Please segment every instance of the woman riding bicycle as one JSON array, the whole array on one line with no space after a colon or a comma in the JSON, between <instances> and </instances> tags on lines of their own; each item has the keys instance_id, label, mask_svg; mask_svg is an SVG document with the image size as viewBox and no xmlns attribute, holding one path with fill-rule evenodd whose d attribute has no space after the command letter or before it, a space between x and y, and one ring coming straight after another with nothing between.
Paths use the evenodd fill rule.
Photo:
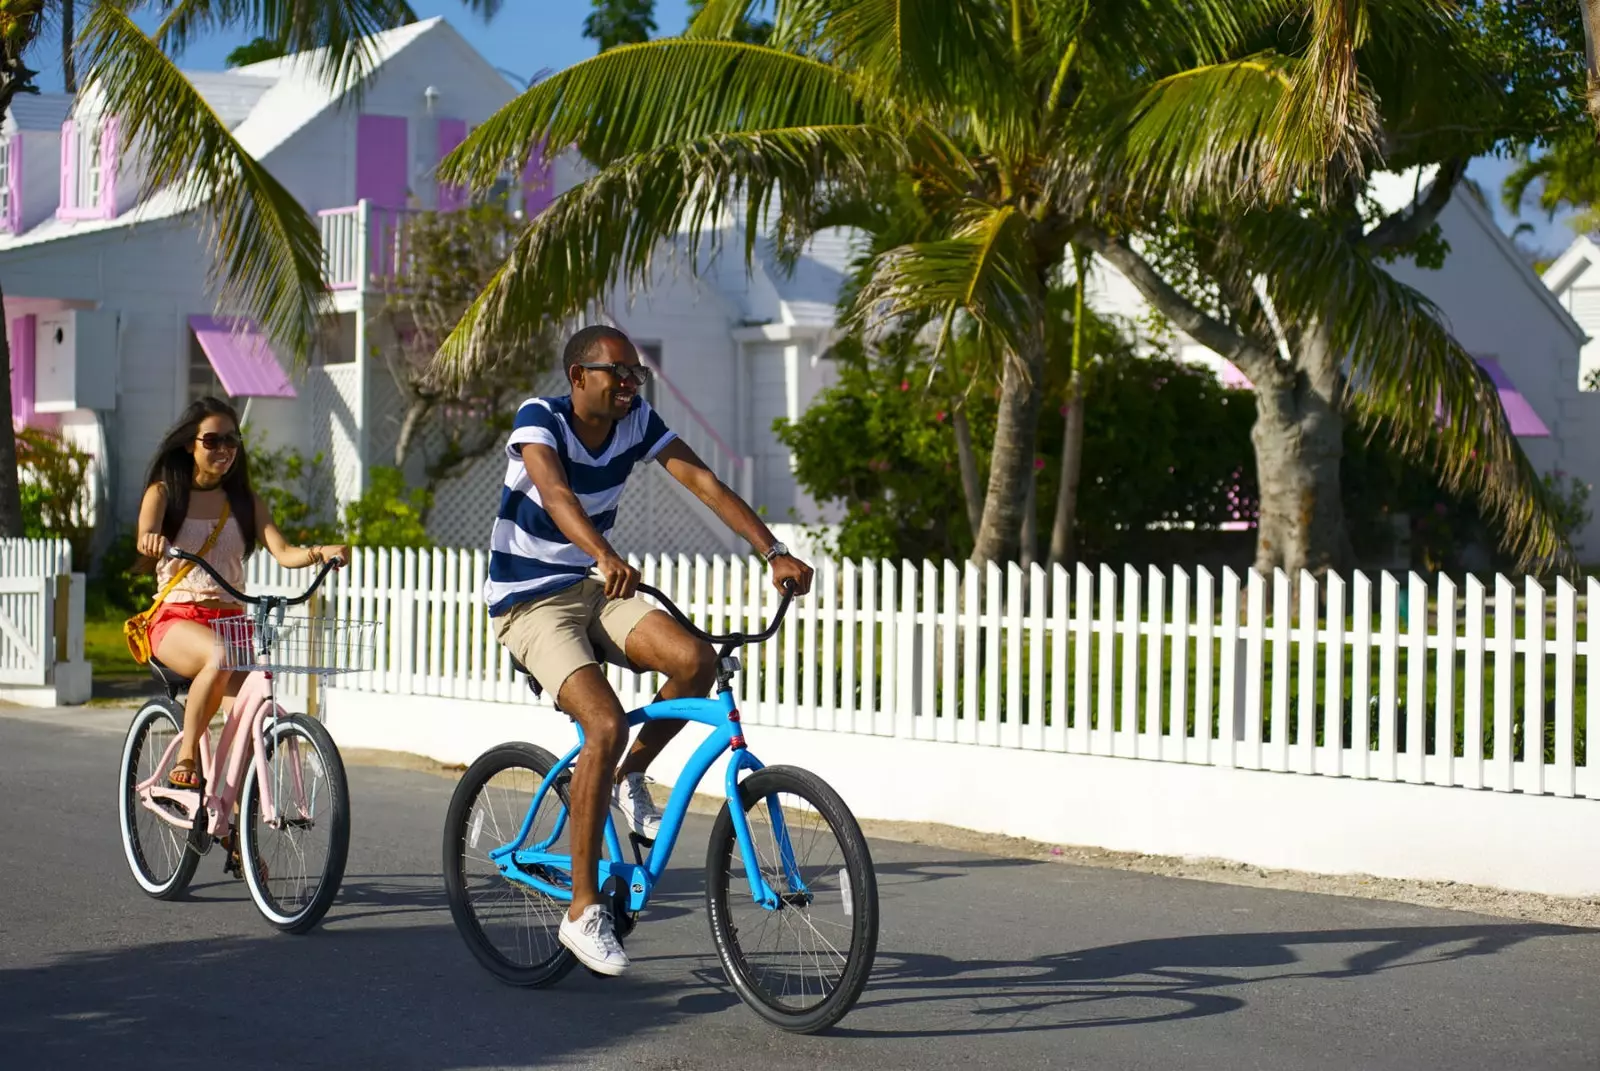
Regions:
<instances>
[{"instance_id":1,"label":"woman riding bicycle","mask_svg":"<svg viewBox=\"0 0 1600 1071\"><path fill-rule=\"evenodd\" d=\"M234 408L218 398L206 397L192 403L162 441L149 468L138 521L137 550L156 560L158 589L165 587L186 564L163 556L169 543L203 558L236 588L243 589L246 558L262 544L284 568L303 568L346 556L345 546L295 546L288 543L272 521L269 507L251 488L248 463ZM232 697L243 674L220 670L212 622L244 611L203 569L191 568L171 588L149 626L150 649L157 661L192 681L187 695L181 744L167 783L178 790L199 788L198 755L199 742L225 697Z\"/></svg>"}]
</instances>

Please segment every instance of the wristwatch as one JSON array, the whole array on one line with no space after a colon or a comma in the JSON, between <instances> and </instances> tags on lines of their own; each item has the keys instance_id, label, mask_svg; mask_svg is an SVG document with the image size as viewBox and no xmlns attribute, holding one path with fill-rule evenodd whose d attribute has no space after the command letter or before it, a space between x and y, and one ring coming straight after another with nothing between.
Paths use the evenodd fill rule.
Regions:
<instances>
[{"instance_id":1,"label":"wristwatch","mask_svg":"<svg viewBox=\"0 0 1600 1071\"><path fill-rule=\"evenodd\" d=\"M764 555L767 564L773 562L777 557L789 555L789 550L785 544L781 542L775 542Z\"/></svg>"}]
</instances>

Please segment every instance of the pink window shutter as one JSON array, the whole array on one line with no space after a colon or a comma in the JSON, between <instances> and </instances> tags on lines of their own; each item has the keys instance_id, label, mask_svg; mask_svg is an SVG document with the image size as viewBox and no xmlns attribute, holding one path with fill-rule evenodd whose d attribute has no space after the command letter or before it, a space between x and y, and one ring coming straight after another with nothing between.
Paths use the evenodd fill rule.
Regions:
<instances>
[{"instance_id":1,"label":"pink window shutter","mask_svg":"<svg viewBox=\"0 0 1600 1071\"><path fill-rule=\"evenodd\" d=\"M10 375L12 398L12 418L14 426L29 426L35 418L36 380L36 317L31 314L14 318L11 323L11 364Z\"/></svg>"},{"instance_id":2,"label":"pink window shutter","mask_svg":"<svg viewBox=\"0 0 1600 1071\"><path fill-rule=\"evenodd\" d=\"M103 123L100 146L101 170L100 213L104 219L114 219L117 215L117 182L120 157L120 123L117 116L106 117Z\"/></svg>"},{"instance_id":3,"label":"pink window shutter","mask_svg":"<svg viewBox=\"0 0 1600 1071\"><path fill-rule=\"evenodd\" d=\"M13 234L20 234L22 230L23 156L25 138L20 133L10 139L8 153L8 174L2 178L7 183L8 195L8 211L7 218L4 222L7 230Z\"/></svg>"},{"instance_id":4,"label":"pink window shutter","mask_svg":"<svg viewBox=\"0 0 1600 1071\"><path fill-rule=\"evenodd\" d=\"M522 176L524 199L524 218L530 220L547 208L554 198L552 170L546 157L546 143L542 140L531 152Z\"/></svg>"},{"instance_id":5,"label":"pink window shutter","mask_svg":"<svg viewBox=\"0 0 1600 1071\"><path fill-rule=\"evenodd\" d=\"M364 199L379 207L396 208L405 207L409 190L407 147L407 120L403 117L363 114L357 118L356 200Z\"/></svg>"},{"instance_id":6,"label":"pink window shutter","mask_svg":"<svg viewBox=\"0 0 1600 1071\"><path fill-rule=\"evenodd\" d=\"M61 138L60 192L58 203L58 215L66 215L75 207L74 198L76 186L76 122L69 119L63 123Z\"/></svg>"},{"instance_id":7,"label":"pink window shutter","mask_svg":"<svg viewBox=\"0 0 1600 1071\"><path fill-rule=\"evenodd\" d=\"M466 139L467 125L464 120L446 118L438 121L438 157L440 162ZM456 211L465 206L467 202L467 190L460 186L446 184L441 182L438 186L437 197L437 209L442 212Z\"/></svg>"}]
</instances>

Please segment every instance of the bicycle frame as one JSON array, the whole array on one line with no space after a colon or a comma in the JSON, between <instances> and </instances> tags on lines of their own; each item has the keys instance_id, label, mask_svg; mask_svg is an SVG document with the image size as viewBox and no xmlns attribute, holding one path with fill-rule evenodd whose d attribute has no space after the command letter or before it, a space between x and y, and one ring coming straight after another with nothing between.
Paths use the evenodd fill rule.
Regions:
<instances>
[{"instance_id":1,"label":"bicycle frame","mask_svg":"<svg viewBox=\"0 0 1600 1071\"><path fill-rule=\"evenodd\" d=\"M268 720L285 714L276 701L269 673L258 671L248 675L238 691L218 738L216 755L226 763L219 791L209 791L215 783L216 766L208 733L201 735L199 750L203 778L208 791L203 801L196 801L196 790L167 788L164 779L180 741L176 739L169 743L152 777L136 784L135 793L144 807L185 833L194 827L196 802L203 803L208 811L207 831L217 839L229 833L233 810L243 786L246 748L250 752L261 788L262 818L270 824L278 820L278 810L266 764L264 736ZM296 793L304 804L299 763L293 765ZM182 809L187 817L176 814L162 802Z\"/></svg>"},{"instance_id":2,"label":"bicycle frame","mask_svg":"<svg viewBox=\"0 0 1600 1071\"><path fill-rule=\"evenodd\" d=\"M738 796L739 773L762 769L762 763L747 749L731 689L723 687L715 698L661 700L628 713L630 727L652 720L685 720L708 726L713 730L688 760L664 810L660 830L642 864L625 862L612 816L607 813L604 831L607 858L599 860L599 882L614 877L625 892L628 911L641 912L665 869L688 810L689 800L714 761L725 751L732 750L725 777L725 787L736 836L754 900L766 910L777 910L781 899L762 876L756 859L748 821ZM568 769L584 744L580 725L578 742L542 780L515 840L487 853L505 878L525 884L557 900L571 902L572 890L527 872L526 868L543 867L571 873L571 856L547 851L565 827L568 811L563 807L550 835L535 846L523 847L543 798L561 774ZM782 815L774 801L768 802L790 892L786 898L809 897L801 882Z\"/></svg>"}]
</instances>

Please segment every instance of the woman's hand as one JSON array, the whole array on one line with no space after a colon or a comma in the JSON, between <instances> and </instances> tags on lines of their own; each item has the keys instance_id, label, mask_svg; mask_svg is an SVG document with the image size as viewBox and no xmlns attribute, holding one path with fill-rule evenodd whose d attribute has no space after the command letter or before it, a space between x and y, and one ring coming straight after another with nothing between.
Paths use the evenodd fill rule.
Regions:
<instances>
[{"instance_id":1,"label":"woman's hand","mask_svg":"<svg viewBox=\"0 0 1600 1071\"><path fill-rule=\"evenodd\" d=\"M333 561L337 567L348 563L349 558L348 547L344 545L318 545L307 549L307 565L319 565L326 562Z\"/></svg>"},{"instance_id":2,"label":"woman's hand","mask_svg":"<svg viewBox=\"0 0 1600 1071\"><path fill-rule=\"evenodd\" d=\"M163 534L158 531L140 533L137 542L137 548L140 553L151 558L159 558L166 549L167 541Z\"/></svg>"}]
</instances>

